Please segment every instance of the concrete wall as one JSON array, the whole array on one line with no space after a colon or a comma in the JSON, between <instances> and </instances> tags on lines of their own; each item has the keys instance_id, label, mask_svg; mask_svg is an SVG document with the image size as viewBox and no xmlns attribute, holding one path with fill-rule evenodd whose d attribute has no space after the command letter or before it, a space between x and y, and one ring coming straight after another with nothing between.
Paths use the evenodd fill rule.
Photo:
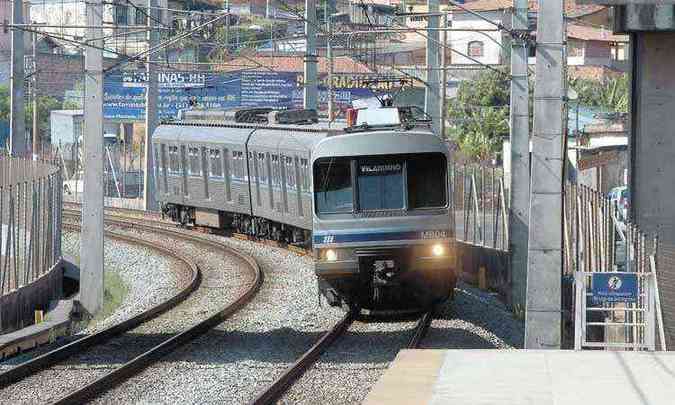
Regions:
<instances>
[{"instance_id":1,"label":"concrete wall","mask_svg":"<svg viewBox=\"0 0 675 405\"><path fill-rule=\"evenodd\" d=\"M634 42L633 64L634 68L634 91L631 115L632 123L632 134L629 147L632 160L629 174L632 204L632 215L642 230L650 235L658 232L659 239L670 245L675 245L675 163L675 82L673 67L675 61L675 32L659 33L642 32L631 35Z\"/></svg>"},{"instance_id":2,"label":"concrete wall","mask_svg":"<svg viewBox=\"0 0 675 405\"><path fill-rule=\"evenodd\" d=\"M494 249L486 248L458 241L456 242L457 252L457 270L459 278L471 284L479 285L481 268L485 268L485 276L486 288L493 290L498 292L502 300L510 304L511 300L511 273L509 267L509 253Z\"/></svg>"},{"instance_id":3,"label":"concrete wall","mask_svg":"<svg viewBox=\"0 0 675 405\"><path fill-rule=\"evenodd\" d=\"M7 333L16 330L34 323L34 311L39 310L47 310L51 301L61 298L63 273L63 261L56 264L51 270L35 281L12 292L0 297L0 333Z\"/></svg>"}]
</instances>

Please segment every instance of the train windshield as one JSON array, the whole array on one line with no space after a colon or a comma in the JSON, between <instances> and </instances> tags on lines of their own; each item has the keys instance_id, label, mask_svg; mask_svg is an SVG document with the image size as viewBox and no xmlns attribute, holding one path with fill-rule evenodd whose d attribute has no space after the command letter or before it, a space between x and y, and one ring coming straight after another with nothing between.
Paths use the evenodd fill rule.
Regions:
<instances>
[{"instance_id":1,"label":"train windshield","mask_svg":"<svg viewBox=\"0 0 675 405\"><path fill-rule=\"evenodd\" d=\"M363 211L402 209L404 208L405 185L404 178L404 159L380 158L358 159L358 208Z\"/></svg>"},{"instance_id":2,"label":"train windshield","mask_svg":"<svg viewBox=\"0 0 675 405\"><path fill-rule=\"evenodd\" d=\"M340 213L353 211L353 191L351 175L351 159L345 158L331 158L318 161L315 165L314 180L315 202L317 212L324 213Z\"/></svg>"},{"instance_id":3,"label":"train windshield","mask_svg":"<svg viewBox=\"0 0 675 405\"><path fill-rule=\"evenodd\" d=\"M361 211L409 210L446 207L447 201L447 164L445 156L441 153L426 153L389 156L385 157L333 158L325 158L317 160L314 167L314 187L316 212L320 214L346 213Z\"/></svg>"}]
</instances>

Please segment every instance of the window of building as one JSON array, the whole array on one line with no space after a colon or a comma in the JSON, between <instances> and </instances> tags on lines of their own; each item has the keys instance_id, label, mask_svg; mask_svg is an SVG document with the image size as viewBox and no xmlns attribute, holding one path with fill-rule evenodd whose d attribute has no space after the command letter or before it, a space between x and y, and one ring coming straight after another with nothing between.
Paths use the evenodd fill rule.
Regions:
<instances>
[{"instance_id":1,"label":"window of building","mask_svg":"<svg viewBox=\"0 0 675 405\"><path fill-rule=\"evenodd\" d=\"M201 175L200 159L199 148L193 148L188 148L189 170L189 175Z\"/></svg>"},{"instance_id":2,"label":"window of building","mask_svg":"<svg viewBox=\"0 0 675 405\"><path fill-rule=\"evenodd\" d=\"M468 55L472 57L480 57L484 56L484 43L480 41L473 41L468 43Z\"/></svg>"},{"instance_id":3,"label":"window of building","mask_svg":"<svg viewBox=\"0 0 675 405\"><path fill-rule=\"evenodd\" d=\"M170 146L168 147L169 157L169 173L175 174L179 174L180 172L180 160L179 156L178 147L176 146Z\"/></svg>"},{"instance_id":4,"label":"window of building","mask_svg":"<svg viewBox=\"0 0 675 405\"><path fill-rule=\"evenodd\" d=\"M216 149L209 149L209 156L210 176L215 177L222 177L223 175L222 166L222 162L220 152L220 150Z\"/></svg>"},{"instance_id":5,"label":"window of building","mask_svg":"<svg viewBox=\"0 0 675 405\"><path fill-rule=\"evenodd\" d=\"M287 184L289 188L295 188L296 186L296 174L293 157L285 157L286 169Z\"/></svg>"},{"instance_id":6,"label":"window of building","mask_svg":"<svg viewBox=\"0 0 675 405\"><path fill-rule=\"evenodd\" d=\"M116 5L114 10L114 15L115 23L119 25L127 25L128 23L128 7L125 5Z\"/></svg>"},{"instance_id":7,"label":"window of building","mask_svg":"<svg viewBox=\"0 0 675 405\"><path fill-rule=\"evenodd\" d=\"M135 25L147 25L147 20L146 9L142 7L137 7L135 11Z\"/></svg>"}]
</instances>

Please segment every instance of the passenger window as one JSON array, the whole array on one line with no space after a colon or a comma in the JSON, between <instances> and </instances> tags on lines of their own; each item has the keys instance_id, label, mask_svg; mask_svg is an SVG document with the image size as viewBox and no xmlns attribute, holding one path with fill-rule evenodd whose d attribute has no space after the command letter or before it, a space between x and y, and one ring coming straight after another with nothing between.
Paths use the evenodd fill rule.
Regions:
<instances>
[{"instance_id":1,"label":"passenger window","mask_svg":"<svg viewBox=\"0 0 675 405\"><path fill-rule=\"evenodd\" d=\"M267 182L267 178L266 171L267 170L265 158L265 154L263 153L258 153L257 156L258 166L258 170L259 178L261 183L265 183Z\"/></svg>"},{"instance_id":2,"label":"passenger window","mask_svg":"<svg viewBox=\"0 0 675 405\"><path fill-rule=\"evenodd\" d=\"M201 175L199 148L193 148L188 148L189 172L190 175Z\"/></svg>"},{"instance_id":3,"label":"passenger window","mask_svg":"<svg viewBox=\"0 0 675 405\"><path fill-rule=\"evenodd\" d=\"M286 169L287 185L291 188L295 188L296 184L296 175L295 168L293 162L293 158L291 157L285 157L286 165Z\"/></svg>"},{"instance_id":4,"label":"passenger window","mask_svg":"<svg viewBox=\"0 0 675 405\"><path fill-rule=\"evenodd\" d=\"M161 153L160 151L161 157L161 166L160 170L164 173L166 174L167 170L167 163L166 146L165 144L161 144Z\"/></svg>"},{"instance_id":5,"label":"passenger window","mask_svg":"<svg viewBox=\"0 0 675 405\"><path fill-rule=\"evenodd\" d=\"M309 179L308 164L308 160L301 157L300 162L300 173L302 186L302 190L305 191L309 191Z\"/></svg>"},{"instance_id":6,"label":"passenger window","mask_svg":"<svg viewBox=\"0 0 675 405\"><path fill-rule=\"evenodd\" d=\"M273 185L279 186L281 184L280 177L281 177L279 171L280 171L279 162L279 156L277 155L273 155L271 156L272 166L272 175Z\"/></svg>"},{"instance_id":7,"label":"passenger window","mask_svg":"<svg viewBox=\"0 0 675 405\"><path fill-rule=\"evenodd\" d=\"M178 174L180 173L180 169L178 147L176 146L169 146L169 172L173 174Z\"/></svg>"},{"instance_id":8,"label":"passenger window","mask_svg":"<svg viewBox=\"0 0 675 405\"><path fill-rule=\"evenodd\" d=\"M210 149L209 153L210 167L210 175L213 177L223 177L222 164L221 156L220 154L220 150L216 149Z\"/></svg>"}]
</instances>

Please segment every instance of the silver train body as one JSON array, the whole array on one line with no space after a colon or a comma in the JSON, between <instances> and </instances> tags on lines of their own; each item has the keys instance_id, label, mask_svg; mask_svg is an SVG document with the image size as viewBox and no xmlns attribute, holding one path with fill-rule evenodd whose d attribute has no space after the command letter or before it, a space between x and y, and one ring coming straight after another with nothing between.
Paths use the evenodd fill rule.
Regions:
<instances>
[{"instance_id":1,"label":"silver train body","mask_svg":"<svg viewBox=\"0 0 675 405\"><path fill-rule=\"evenodd\" d=\"M390 129L346 133L342 130L329 129L322 123L307 125L283 125L183 122L159 126L153 136L156 194L164 213L181 224L231 229L254 236L312 248L319 289L331 305L345 305L369 309L398 309L415 308L448 298L455 284L453 235L450 225L447 162L450 156L446 144L427 130Z\"/></svg>"}]
</instances>

